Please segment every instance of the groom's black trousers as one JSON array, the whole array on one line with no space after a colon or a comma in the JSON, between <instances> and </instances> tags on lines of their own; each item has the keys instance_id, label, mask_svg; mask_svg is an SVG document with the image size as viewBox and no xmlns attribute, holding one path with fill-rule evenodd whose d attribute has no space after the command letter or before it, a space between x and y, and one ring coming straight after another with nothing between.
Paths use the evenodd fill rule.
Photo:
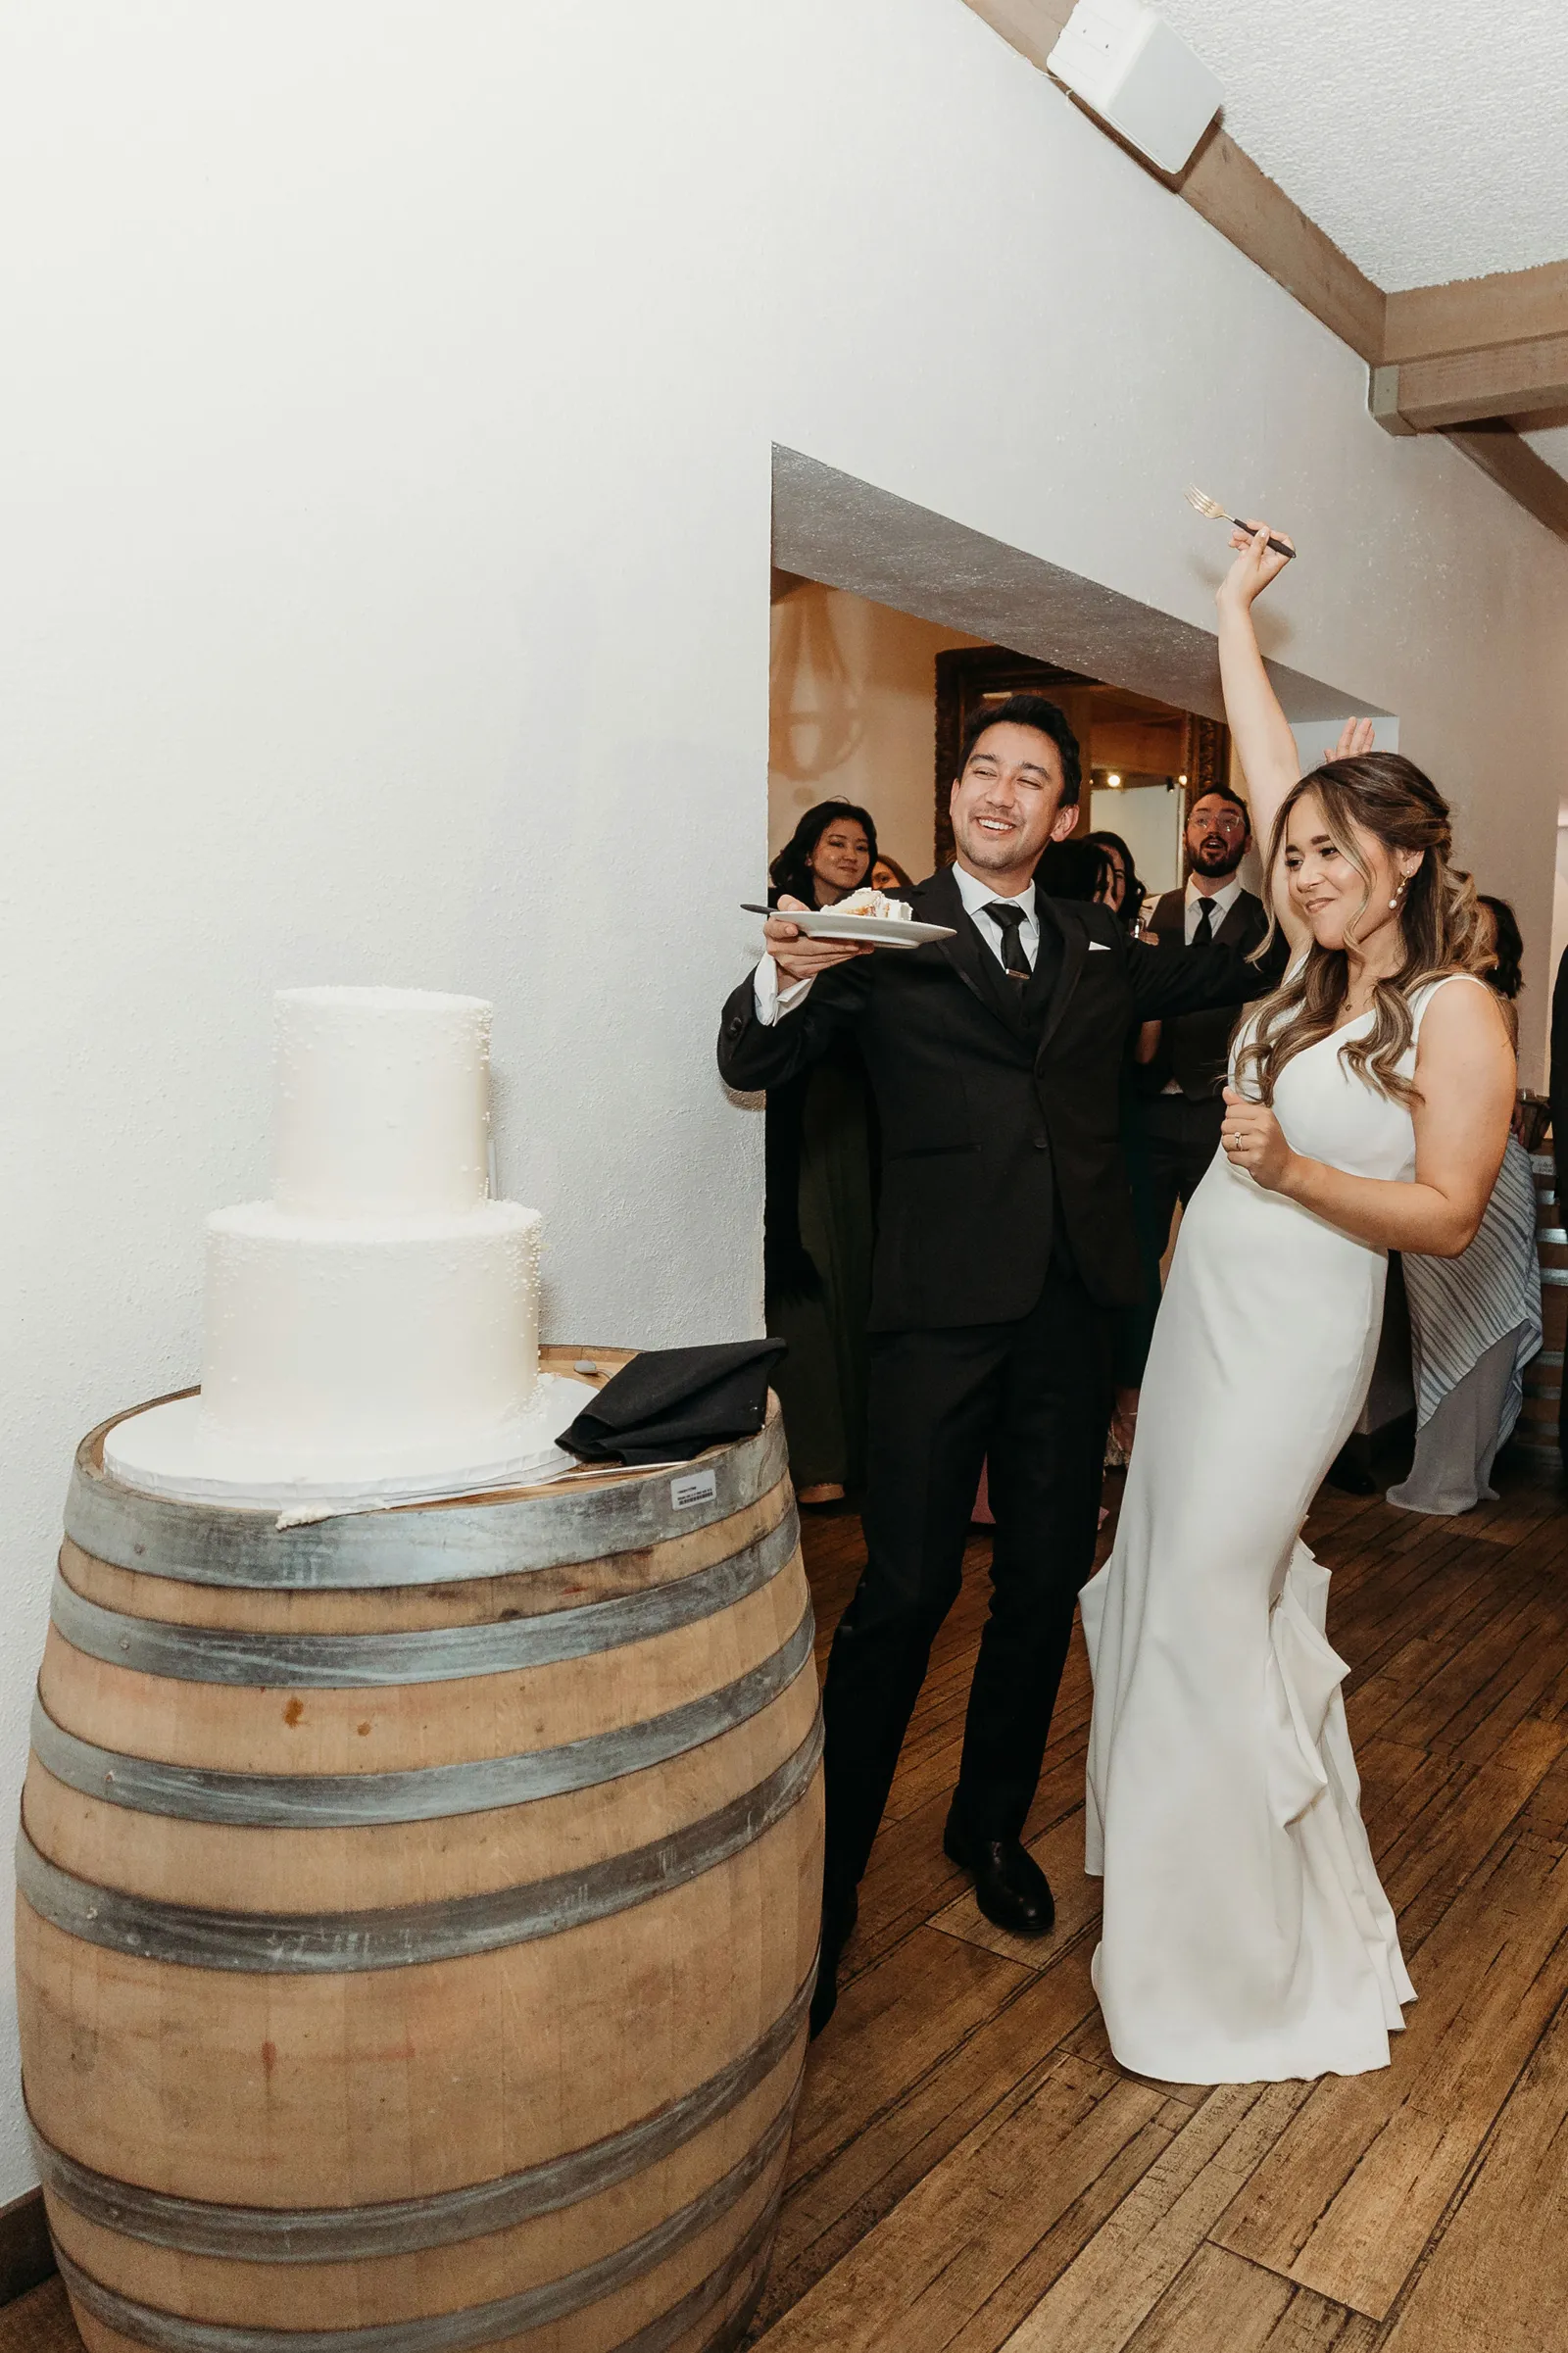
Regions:
<instances>
[{"instance_id":1,"label":"groom's black trousers","mask_svg":"<svg viewBox=\"0 0 1568 2353\"><path fill-rule=\"evenodd\" d=\"M995 1517L991 1604L970 1690L957 1793L960 1823L971 1840L1018 1838L1036 1789L1079 1589L1091 1574L1111 1393L1108 1321L1065 1263L1054 1258L1039 1300L1013 1323L871 1335L867 1482L863 1521L869 1559L834 1640L825 1681L826 1757L825 1904L829 1920L842 1916L867 1863L934 1638L960 1588L962 1558L982 1464L989 1460L989 1497Z\"/></svg>"}]
</instances>

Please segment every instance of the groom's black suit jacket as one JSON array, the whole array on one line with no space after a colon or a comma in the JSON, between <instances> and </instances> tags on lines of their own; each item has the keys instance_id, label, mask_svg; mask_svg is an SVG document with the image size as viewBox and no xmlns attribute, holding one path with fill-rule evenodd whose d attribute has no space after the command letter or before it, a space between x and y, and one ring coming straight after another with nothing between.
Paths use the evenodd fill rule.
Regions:
<instances>
[{"instance_id":1,"label":"groom's black suit jacket","mask_svg":"<svg viewBox=\"0 0 1568 2353\"><path fill-rule=\"evenodd\" d=\"M821 1056L844 1029L856 1036L875 1092L882 1130L882 1188L869 1328L884 1331L998 1323L1025 1316L1039 1299L1054 1248L1063 1242L1092 1297L1104 1306L1136 1303L1141 1296L1139 1257L1119 1140L1121 1064L1128 1032L1141 1021L1245 1003L1272 983L1232 947L1160 950L1130 939L1107 908L1036 895L1041 944L1030 984L1019 994L964 910L952 867L918 886L910 901L915 919L952 926L955 938L906 951L884 950L818 977L801 1007L766 1026L757 1019L750 974L724 1005L718 1049L720 1075L744 1091L777 1086Z\"/></svg>"}]
</instances>

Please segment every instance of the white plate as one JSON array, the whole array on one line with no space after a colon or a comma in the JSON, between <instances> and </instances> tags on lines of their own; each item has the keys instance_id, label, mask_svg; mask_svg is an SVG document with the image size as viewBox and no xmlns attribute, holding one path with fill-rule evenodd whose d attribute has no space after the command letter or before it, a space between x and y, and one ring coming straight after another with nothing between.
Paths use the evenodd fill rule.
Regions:
<instances>
[{"instance_id":1,"label":"white plate","mask_svg":"<svg viewBox=\"0 0 1568 2353\"><path fill-rule=\"evenodd\" d=\"M742 903L744 911L768 915L796 924L803 934L827 941L869 942L875 946L907 949L956 936L952 927L868 915L841 915L834 909L819 910L773 908L750 903Z\"/></svg>"},{"instance_id":2,"label":"white plate","mask_svg":"<svg viewBox=\"0 0 1568 2353\"><path fill-rule=\"evenodd\" d=\"M542 1371L533 1406L486 1458L342 1462L323 1468L216 1440L199 1422L199 1394L191 1393L118 1421L105 1443L105 1467L121 1484L167 1498L319 1518L342 1512L436 1500L550 1480L578 1468L577 1460L555 1445L556 1437L599 1392L593 1384Z\"/></svg>"}]
</instances>

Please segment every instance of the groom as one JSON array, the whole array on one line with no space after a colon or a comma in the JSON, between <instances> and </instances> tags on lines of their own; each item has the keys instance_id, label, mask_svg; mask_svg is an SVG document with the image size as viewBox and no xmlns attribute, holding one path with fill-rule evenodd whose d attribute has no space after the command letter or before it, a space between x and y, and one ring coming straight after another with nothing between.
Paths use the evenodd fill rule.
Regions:
<instances>
[{"instance_id":1,"label":"groom","mask_svg":"<svg viewBox=\"0 0 1568 2353\"><path fill-rule=\"evenodd\" d=\"M1107 908L1036 897L1033 870L1046 845L1073 831L1081 780L1079 746L1061 711L1037 695L1017 695L980 713L968 733L950 799L957 860L913 892L912 914L955 936L901 953L809 940L788 918L788 900L766 925L767 955L724 1006L717 1058L724 1081L746 1091L779 1085L820 1057L844 1030L858 1041L880 1110L884 1169L872 1296L864 1574L836 1633L825 1681L827 1815L822 1947L811 2031L832 2015L839 1958L934 1637L959 1590L963 1550L982 1462L995 1517L991 1605L971 1685L960 1768L943 1843L973 1876L984 1915L1016 1934L1045 1935L1054 1923L1050 1885L1021 1843L1068 1645L1076 1593L1092 1570L1109 1392L1106 1311L1139 1299L1139 1257L1118 1139L1119 1075L1127 1035L1142 1021L1253 999L1267 984L1238 951L1220 946L1169 954L1130 940Z\"/></svg>"}]
</instances>

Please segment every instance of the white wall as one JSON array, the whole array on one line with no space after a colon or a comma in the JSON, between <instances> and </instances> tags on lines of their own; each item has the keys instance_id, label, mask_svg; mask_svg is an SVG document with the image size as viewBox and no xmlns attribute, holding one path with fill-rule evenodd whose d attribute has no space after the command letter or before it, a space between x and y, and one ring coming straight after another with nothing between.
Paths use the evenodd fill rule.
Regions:
<instances>
[{"instance_id":1,"label":"white wall","mask_svg":"<svg viewBox=\"0 0 1568 2353\"><path fill-rule=\"evenodd\" d=\"M1270 622L1283 660L1402 718L1402 742L1455 796L1463 845L1515 900L1535 957L1527 1022L1542 1016L1564 712L1568 554L1442 443L1389 440L1366 418L1364 371L1348 353L1107 141L956 0L603 0L591 11L492 0L54 2L11 15L0 209L12 239L1 441L8 472L5 1140L4 1787L15 1791L71 1446L95 1417L192 1373L200 1213L265 1187L269 990L302 980L387 979L477 990L496 999L503 1180L549 1218L549 1331L603 1342L718 1338L760 1321L760 1122L725 1100L710 1063L718 1000L746 967L766 831L769 443L775 440L1192 624L1206 625L1223 545L1181 503L1188 480L1288 522L1303 550ZM11 2050L0 2046L0 2196L28 2181Z\"/></svg>"},{"instance_id":2,"label":"white wall","mask_svg":"<svg viewBox=\"0 0 1568 2353\"><path fill-rule=\"evenodd\" d=\"M934 864L936 654L984 642L855 595L806 581L772 609L770 684L769 856L782 847L807 808L829 797L842 797L867 809L877 825L879 844L917 881L929 874Z\"/></svg>"}]
</instances>

